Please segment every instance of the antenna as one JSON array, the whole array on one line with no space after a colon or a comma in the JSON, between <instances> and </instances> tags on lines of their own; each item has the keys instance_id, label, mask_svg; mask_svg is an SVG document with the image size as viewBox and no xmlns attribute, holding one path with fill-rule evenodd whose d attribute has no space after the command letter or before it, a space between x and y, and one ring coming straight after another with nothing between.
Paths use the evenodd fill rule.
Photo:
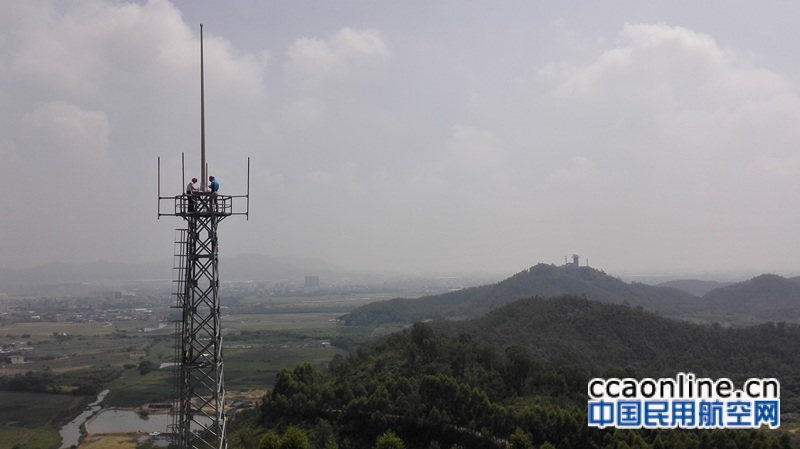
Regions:
<instances>
[{"instance_id":1,"label":"antenna","mask_svg":"<svg viewBox=\"0 0 800 449\"><path fill-rule=\"evenodd\" d=\"M181 154L181 186L182 190L184 190L183 188L183 184L182 184L186 178L185 173L185 156L183 151Z\"/></svg>"},{"instance_id":2,"label":"antenna","mask_svg":"<svg viewBox=\"0 0 800 449\"><path fill-rule=\"evenodd\" d=\"M201 83L200 90L201 112L201 178L200 191L206 191L207 171L206 159L205 138L205 125L204 102L204 73L203 50L203 25L200 23L200 79Z\"/></svg>"}]
</instances>

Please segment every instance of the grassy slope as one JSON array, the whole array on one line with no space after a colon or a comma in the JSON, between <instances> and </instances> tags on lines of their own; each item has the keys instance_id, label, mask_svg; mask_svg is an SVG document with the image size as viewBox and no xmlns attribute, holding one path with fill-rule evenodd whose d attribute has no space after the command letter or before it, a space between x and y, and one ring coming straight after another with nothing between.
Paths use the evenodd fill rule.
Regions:
<instances>
[{"instance_id":1,"label":"grassy slope","mask_svg":"<svg viewBox=\"0 0 800 449\"><path fill-rule=\"evenodd\" d=\"M91 398L67 395L26 393L0 391L0 449L11 449L15 443L24 444L26 449L50 449L60 447L61 439L58 430L62 424L66 422L81 411Z\"/></svg>"}]
</instances>

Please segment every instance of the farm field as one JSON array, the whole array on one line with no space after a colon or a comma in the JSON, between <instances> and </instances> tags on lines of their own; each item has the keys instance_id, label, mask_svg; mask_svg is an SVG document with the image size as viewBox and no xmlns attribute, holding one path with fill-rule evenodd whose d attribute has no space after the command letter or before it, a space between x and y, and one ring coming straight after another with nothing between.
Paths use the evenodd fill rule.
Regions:
<instances>
[{"instance_id":1,"label":"farm field","mask_svg":"<svg viewBox=\"0 0 800 449\"><path fill-rule=\"evenodd\" d=\"M27 347L35 357L26 358L25 363L0 363L0 381L34 375L42 384L37 386L42 392L18 392L0 391L0 449L11 449L15 443L33 449L57 449L62 441L58 432L61 426L82 412L87 404L96 398L92 394L80 395L88 378L103 385L92 385L110 390L101 405L105 407L137 408L147 403L170 401L173 394L173 369L157 369L161 364L172 362L174 357L173 325L157 329L158 321L163 322L173 311L166 309L153 311L162 318L146 320L67 322L13 322L0 326L0 347ZM342 326L336 319L345 311L380 298L369 295L354 297L333 295L268 298L240 298L230 307L224 308L222 318L226 398L229 402L241 397L256 402L271 385L278 371L307 362L321 368L336 355L347 355L347 350L336 346L337 343L359 341L370 337L375 329L367 327ZM136 447L132 439L107 437L82 443L81 448ZM141 370L145 364L152 369Z\"/></svg>"}]
</instances>

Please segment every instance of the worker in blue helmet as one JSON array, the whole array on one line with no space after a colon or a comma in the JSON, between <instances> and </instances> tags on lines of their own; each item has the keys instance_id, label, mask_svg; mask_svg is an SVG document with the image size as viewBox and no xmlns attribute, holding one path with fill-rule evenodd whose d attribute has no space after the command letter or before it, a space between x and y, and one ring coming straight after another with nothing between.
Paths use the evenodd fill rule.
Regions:
<instances>
[{"instance_id":1,"label":"worker in blue helmet","mask_svg":"<svg viewBox=\"0 0 800 449\"><path fill-rule=\"evenodd\" d=\"M216 193L219 189L219 184L217 180L216 180L214 176L210 176L209 179L209 187L211 192Z\"/></svg>"},{"instance_id":2,"label":"worker in blue helmet","mask_svg":"<svg viewBox=\"0 0 800 449\"><path fill-rule=\"evenodd\" d=\"M216 196L219 189L219 184L217 180L216 180L214 176L209 176L209 188L211 192L213 198L211 204L215 213L218 208L217 198Z\"/></svg>"}]
</instances>

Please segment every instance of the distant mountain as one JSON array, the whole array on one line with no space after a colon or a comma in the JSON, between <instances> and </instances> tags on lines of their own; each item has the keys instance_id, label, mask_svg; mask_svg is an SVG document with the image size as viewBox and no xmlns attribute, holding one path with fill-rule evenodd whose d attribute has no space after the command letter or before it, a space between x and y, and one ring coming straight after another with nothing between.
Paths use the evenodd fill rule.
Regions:
<instances>
[{"instance_id":1,"label":"distant mountain","mask_svg":"<svg viewBox=\"0 0 800 449\"><path fill-rule=\"evenodd\" d=\"M220 258L220 274L227 281L275 281L289 279L293 280L302 279L308 275L330 276L345 271L339 267L312 259L278 259L267 256L254 254L245 254Z\"/></svg>"},{"instance_id":2,"label":"distant mountain","mask_svg":"<svg viewBox=\"0 0 800 449\"><path fill-rule=\"evenodd\" d=\"M800 322L800 282L774 275L762 275L750 280L713 289L700 298L682 289L664 285L654 286L634 282L628 283L590 267L558 266L539 264L498 283L438 295L412 299L400 298L365 305L342 317L347 324L409 323L427 320L451 320L478 317L500 306L515 300L528 297L552 297L566 294L581 296L591 300L636 306L669 317L698 321L740 325L772 321ZM693 283L684 281L678 285L686 286ZM713 284L702 284L707 287Z\"/></svg>"},{"instance_id":3,"label":"distant mountain","mask_svg":"<svg viewBox=\"0 0 800 449\"><path fill-rule=\"evenodd\" d=\"M583 296L593 300L611 303L626 303L670 316L679 316L696 307L697 298L681 290L673 288L652 286L635 282L629 284L590 267L560 266L539 264L496 284L474 287L444 294L413 299L401 298L365 305L342 317L346 323L354 324L409 323L426 320L471 318L482 315L493 309L515 300L533 296L548 297L566 294Z\"/></svg>"},{"instance_id":4,"label":"distant mountain","mask_svg":"<svg viewBox=\"0 0 800 449\"><path fill-rule=\"evenodd\" d=\"M50 284L83 283L105 281L134 280L169 279L171 272L169 261L145 264L127 264L100 260L95 262L79 264L56 262L29 268L17 269L6 268L0 269L0 282L7 284Z\"/></svg>"},{"instance_id":5,"label":"distant mountain","mask_svg":"<svg viewBox=\"0 0 800 449\"><path fill-rule=\"evenodd\" d=\"M686 279L682 279L680 280L673 280L656 284L655 286L675 288L686 292L698 297L702 297L707 293L712 290L733 284L733 282L722 282L710 280Z\"/></svg>"},{"instance_id":6,"label":"distant mountain","mask_svg":"<svg viewBox=\"0 0 800 449\"><path fill-rule=\"evenodd\" d=\"M127 281L160 279L169 281L173 275L172 261L168 260L139 264L128 264L101 260L96 262L79 264L65 263L51 263L35 267L20 269L0 268L0 285L87 283L107 281ZM337 267L313 260L301 260L283 261L267 256L251 254L220 257L220 273L225 281L273 281L287 279L301 279L307 275L327 275L341 271Z\"/></svg>"},{"instance_id":7,"label":"distant mountain","mask_svg":"<svg viewBox=\"0 0 800 449\"><path fill-rule=\"evenodd\" d=\"M733 284L710 291L704 295L699 304L703 307L696 311L697 316L705 317L712 316L723 322L795 321L800 317L800 283L774 274L764 274L743 282Z\"/></svg>"}]
</instances>

